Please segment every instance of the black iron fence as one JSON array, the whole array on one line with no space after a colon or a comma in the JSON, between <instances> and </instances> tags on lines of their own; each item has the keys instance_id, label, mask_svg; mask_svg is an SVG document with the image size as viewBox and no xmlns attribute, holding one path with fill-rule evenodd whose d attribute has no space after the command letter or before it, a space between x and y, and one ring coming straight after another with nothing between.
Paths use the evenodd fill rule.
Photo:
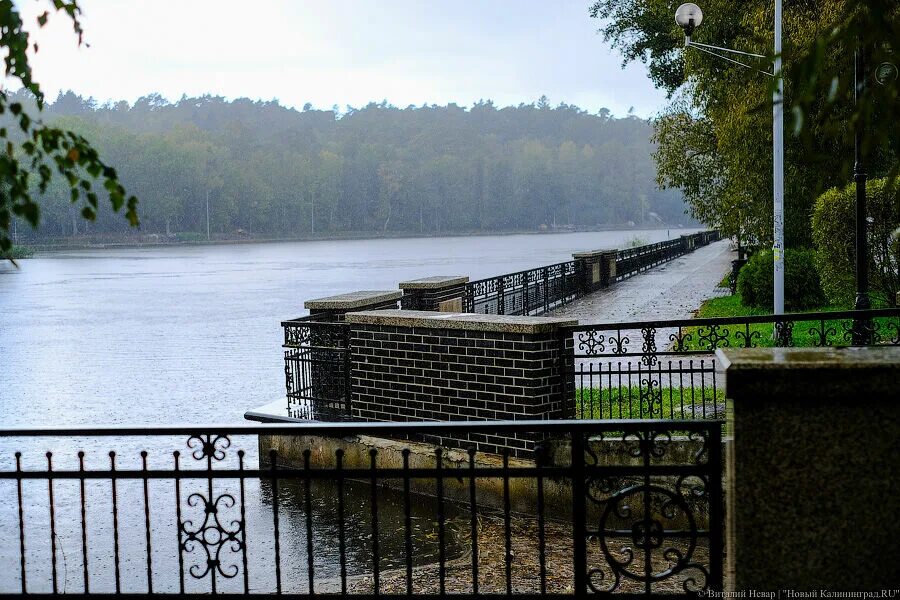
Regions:
<instances>
[{"instance_id":1,"label":"black iron fence","mask_svg":"<svg viewBox=\"0 0 900 600\"><path fill-rule=\"evenodd\" d=\"M284 333L284 361L288 417L305 419L338 420L350 413L351 407L350 402L349 325L331 316L308 316L282 322Z\"/></svg>"},{"instance_id":2,"label":"black iron fence","mask_svg":"<svg viewBox=\"0 0 900 600\"><path fill-rule=\"evenodd\" d=\"M579 293L579 278L575 261L571 261L471 282L466 285L463 306L463 312L514 315L535 315L545 313L578 297Z\"/></svg>"},{"instance_id":3,"label":"black iron fence","mask_svg":"<svg viewBox=\"0 0 900 600\"><path fill-rule=\"evenodd\" d=\"M620 281L674 259L690 251L691 247L687 247L681 239L677 239L617 251L615 280ZM701 234L697 234L698 241Z\"/></svg>"},{"instance_id":4,"label":"black iron fence","mask_svg":"<svg viewBox=\"0 0 900 600\"><path fill-rule=\"evenodd\" d=\"M900 345L900 308L861 311L823 312L720 318L582 325L566 329L564 336L574 336L574 355L564 366L575 383L568 393L575 395L566 404L573 418L670 418L675 419L724 418L726 405L722 374L714 353L717 348L746 348L779 346L818 347Z\"/></svg>"},{"instance_id":5,"label":"black iron fence","mask_svg":"<svg viewBox=\"0 0 900 600\"><path fill-rule=\"evenodd\" d=\"M589 286L585 285L586 273L578 260L493 277L467 283L463 300L463 312L511 315L539 315L572 301L589 292ZM718 240L718 231L705 231L672 240L621 250L617 252L615 271L612 280L619 281L673 259Z\"/></svg>"},{"instance_id":6,"label":"black iron fence","mask_svg":"<svg viewBox=\"0 0 900 600\"><path fill-rule=\"evenodd\" d=\"M600 592L688 595L722 588L723 523L721 424L709 421L530 421L466 423L346 424L0 429L0 443L11 460L0 461L0 593L312 593L445 595L540 593L554 596ZM392 458L388 450L320 452L315 441L356 436L401 437L413 433L469 435L496 432L536 432L545 440L530 461L465 452L403 447ZM284 466L286 458L275 449L264 453L268 464L256 457L257 435L263 443L288 435L300 466Z\"/></svg>"}]
</instances>

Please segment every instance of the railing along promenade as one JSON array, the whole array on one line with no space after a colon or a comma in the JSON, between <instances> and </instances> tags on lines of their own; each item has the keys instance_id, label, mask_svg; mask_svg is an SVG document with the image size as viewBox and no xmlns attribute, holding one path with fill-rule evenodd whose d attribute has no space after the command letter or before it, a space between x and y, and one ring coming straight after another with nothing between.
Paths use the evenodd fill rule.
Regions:
<instances>
[{"instance_id":1,"label":"railing along promenade","mask_svg":"<svg viewBox=\"0 0 900 600\"><path fill-rule=\"evenodd\" d=\"M298 424L217 426L0 429L0 443L12 459L0 464L1 593L98 593L387 594L424 596L537 593L555 597L617 591L627 595L686 594L722 589L723 507L720 423L713 421L527 421L513 422ZM256 455L256 436L403 437L413 432L439 435L499 432L535 434L542 440L531 460L503 458L486 464L473 446L451 465L449 451L434 449L429 464L411 464L407 449L400 465L384 464L378 450L370 450L368 467L345 467L343 449L312 461L308 446L301 467L282 467L278 451L270 450L266 466ZM491 481L498 498L489 503L482 485ZM621 453L603 453L609 442L622 445Z\"/></svg>"},{"instance_id":2,"label":"railing along promenade","mask_svg":"<svg viewBox=\"0 0 900 600\"><path fill-rule=\"evenodd\" d=\"M515 315L537 315L545 313L591 292L590 287L583 285L589 274L584 272L584 263L575 260L492 277L467 283L463 300L464 312ZM613 281L619 281L669 261L718 240L718 231L705 231L676 239L616 251Z\"/></svg>"}]
</instances>

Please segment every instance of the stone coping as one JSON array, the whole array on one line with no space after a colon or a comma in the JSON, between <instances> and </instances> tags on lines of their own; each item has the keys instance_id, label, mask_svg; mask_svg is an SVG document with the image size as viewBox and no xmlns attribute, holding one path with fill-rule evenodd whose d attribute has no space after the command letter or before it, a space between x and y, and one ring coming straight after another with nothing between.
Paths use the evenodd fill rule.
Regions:
<instances>
[{"instance_id":1,"label":"stone coping","mask_svg":"<svg viewBox=\"0 0 900 600\"><path fill-rule=\"evenodd\" d=\"M717 349L716 354L726 370L731 374L740 371L779 370L787 369L810 370L834 369L843 371L852 370L890 369L900 371L900 346L878 347L775 348Z\"/></svg>"},{"instance_id":2,"label":"stone coping","mask_svg":"<svg viewBox=\"0 0 900 600\"><path fill-rule=\"evenodd\" d=\"M595 249L597 250L582 251L571 254L575 259L596 257L604 254L617 253L619 249Z\"/></svg>"},{"instance_id":3,"label":"stone coping","mask_svg":"<svg viewBox=\"0 0 900 600\"><path fill-rule=\"evenodd\" d=\"M349 309L365 307L371 305L400 299L402 292L397 290L365 290L308 300L304 301L304 308L316 310L325 309Z\"/></svg>"},{"instance_id":4,"label":"stone coping","mask_svg":"<svg viewBox=\"0 0 900 600\"><path fill-rule=\"evenodd\" d=\"M464 313L439 313L427 311L385 310L347 313L345 322L352 323L417 328L463 330L508 333L534 334L541 333L552 333L565 326L573 326L578 324L578 320L566 318L517 316Z\"/></svg>"},{"instance_id":5,"label":"stone coping","mask_svg":"<svg viewBox=\"0 0 900 600\"><path fill-rule=\"evenodd\" d=\"M439 289L464 284L469 282L469 276L433 276L401 282L399 283L399 287L404 290L418 290Z\"/></svg>"},{"instance_id":6,"label":"stone coping","mask_svg":"<svg viewBox=\"0 0 900 600\"><path fill-rule=\"evenodd\" d=\"M885 402L895 403L900 391L900 346L878 347L822 348L775 348L719 349L715 353L725 369L726 381L726 394L737 403L757 403L799 401L815 404L830 401L845 403L863 399L878 403Z\"/></svg>"}]
</instances>

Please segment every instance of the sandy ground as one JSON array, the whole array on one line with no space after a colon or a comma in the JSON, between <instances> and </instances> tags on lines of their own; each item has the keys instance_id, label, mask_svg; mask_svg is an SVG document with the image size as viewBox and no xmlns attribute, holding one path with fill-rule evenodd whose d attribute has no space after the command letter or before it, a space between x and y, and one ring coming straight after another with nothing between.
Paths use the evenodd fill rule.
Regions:
<instances>
[{"instance_id":1,"label":"sandy ground","mask_svg":"<svg viewBox=\"0 0 900 600\"><path fill-rule=\"evenodd\" d=\"M718 284L731 267L730 263L737 255L730 250L730 240L722 240L679 258L592 294L551 312L549 316L564 316L578 318L581 324L649 320L689 319L705 300L728 292L723 288L717 288Z\"/></svg>"}]
</instances>

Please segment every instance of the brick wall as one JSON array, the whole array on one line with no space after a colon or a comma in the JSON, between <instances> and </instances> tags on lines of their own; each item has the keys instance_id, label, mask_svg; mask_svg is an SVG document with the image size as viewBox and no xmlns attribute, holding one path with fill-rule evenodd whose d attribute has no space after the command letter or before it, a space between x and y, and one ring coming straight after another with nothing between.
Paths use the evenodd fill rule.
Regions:
<instances>
[{"instance_id":1,"label":"brick wall","mask_svg":"<svg viewBox=\"0 0 900 600\"><path fill-rule=\"evenodd\" d=\"M570 384L561 374L564 346L573 344L571 336L561 337L554 319L484 315L456 315L451 327L442 327L440 318L419 319L404 317L396 324L384 324L391 319L385 315L362 318L357 316L373 313L352 313L347 320L372 322L354 322L351 327L351 403L353 418L371 421L395 421L514 420L562 418L571 407L562 406L572 396L562 387ZM463 440L422 438L429 442L460 447L475 445L479 451L497 453L508 447L516 456L531 455L538 438L531 436L508 437L500 434L471 437ZM540 327L503 327L503 319L510 322L537 321ZM486 319L495 323L488 331L480 330ZM425 315L414 311L385 311L410 315Z\"/></svg>"}]
</instances>

